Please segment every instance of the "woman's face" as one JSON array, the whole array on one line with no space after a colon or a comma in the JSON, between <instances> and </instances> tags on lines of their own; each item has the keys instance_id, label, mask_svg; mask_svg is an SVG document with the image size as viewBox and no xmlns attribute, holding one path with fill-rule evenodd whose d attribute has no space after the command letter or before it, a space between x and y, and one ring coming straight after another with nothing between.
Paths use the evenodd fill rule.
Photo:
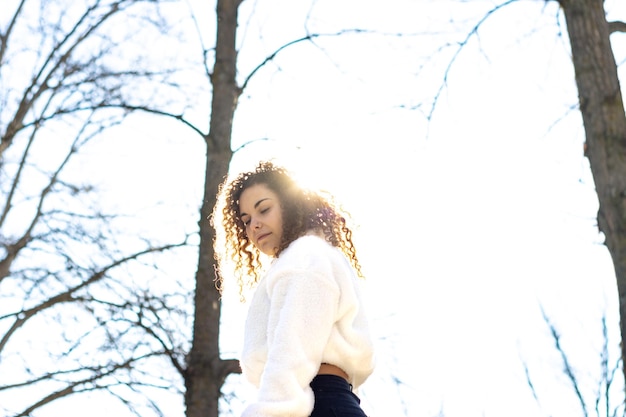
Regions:
<instances>
[{"instance_id":1,"label":"woman's face","mask_svg":"<svg viewBox=\"0 0 626 417\"><path fill-rule=\"evenodd\" d=\"M244 225L246 233L251 242L263 253L269 256L275 256L282 240L283 230L282 212L278 195L271 190L264 184L255 184L245 189L241 194L239 206L240 218Z\"/></svg>"}]
</instances>

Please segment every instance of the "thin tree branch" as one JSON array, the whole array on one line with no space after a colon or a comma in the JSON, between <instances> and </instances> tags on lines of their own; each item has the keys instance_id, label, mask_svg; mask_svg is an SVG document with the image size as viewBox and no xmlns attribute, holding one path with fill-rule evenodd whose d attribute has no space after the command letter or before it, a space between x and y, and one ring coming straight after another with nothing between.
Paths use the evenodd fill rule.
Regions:
<instances>
[{"instance_id":1,"label":"thin tree branch","mask_svg":"<svg viewBox=\"0 0 626 417\"><path fill-rule=\"evenodd\" d=\"M26 0L21 0L5 32L0 34L0 67L3 65L9 39L11 36L12 31L17 21L17 19L21 12L25 4ZM5 8L7 7L5 4Z\"/></svg>"},{"instance_id":2,"label":"thin tree branch","mask_svg":"<svg viewBox=\"0 0 626 417\"><path fill-rule=\"evenodd\" d=\"M488 19L498 11L507 6L520 0L509 0L503 3L498 4L488 11L483 16L469 32L461 42L459 42L458 46L445 69L442 81L434 97L430 110L427 115L427 120L431 120L440 97L447 84L451 69L462 51L472 38L477 35L480 28Z\"/></svg>"},{"instance_id":3,"label":"thin tree branch","mask_svg":"<svg viewBox=\"0 0 626 417\"><path fill-rule=\"evenodd\" d=\"M549 318L543 307L541 307L541 313L543 318L549 329L556 348L561 357L564 366L563 370L571 383L582 410L584 416L588 417L588 412L586 404L581 391L580 386L572 366L569 361L569 359L561 344L561 337Z\"/></svg>"},{"instance_id":4,"label":"thin tree branch","mask_svg":"<svg viewBox=\"0 0 626 417\"><path fill-rule=\"evenodd\" d=\"M626 33L626 22L622 21L610 21L612 22L608 22L608 25L609 33L621 32Z\"/></svg>"},{"instance_id":5,"label":"thin tree branch","mask_svg":"<svg viewBox=\"0 0 626 417\"><path fill-rule=\"evenodd\" d=\"M252 77L261 69L276 58L279 53L294 45L307 41L312 41L316 38L327 37L334 37L344 35L350 33L364 33L368 31L361 29L351 29L347 30L343 30L338 32L325 34L318 33L308 34L305 36L291 41L281 46L268 56L247 75L239 91L244 91Z\"/></svg>"},{"instance_id":6,"label":"thin tree branch","mask_svg":"<svg viewBox=\"0 0 626 417\"><path fill-rule=\"evenodd\" d=\"M146 358L160 354L156 352L152 352L148 354L135 358L131 358L121 363L108 366L106 370L103 368L97 369L94 375L72 382L64 388L49 394L37 402L31 405L15 417L27 417L31 416L33 411L44 406L53 401L77 393L87 391L91 391L103 388L105 386L98 386L95 382L113 374L119 370L130 368L133 363ZM94 387L86 387L89 383L94 383Z\"/></svg>"},{"instance_id":7,"label":"thin tree branch","mask_svg":"<svg viewBox=\"0 0 626 417\"><path fill-rule=\"evenodd\" d=\"M111 270L129 261L137 259L144 255L151 253L159 252L186 245L186 241L181 243L164 245L157 247L149 247L143 250L121 258L116 260L93 274L88 279L77 285L69 289L50 298L36 306L20 312L0 317L0 320L12 316L16 317L14 322L9 328L0 341L0 353L5 348L11 336L31 318L42 311L58 304L69 302L76 301L74 294L79 290L88 286L102 279Z\"/></svg>"}]
</instances>

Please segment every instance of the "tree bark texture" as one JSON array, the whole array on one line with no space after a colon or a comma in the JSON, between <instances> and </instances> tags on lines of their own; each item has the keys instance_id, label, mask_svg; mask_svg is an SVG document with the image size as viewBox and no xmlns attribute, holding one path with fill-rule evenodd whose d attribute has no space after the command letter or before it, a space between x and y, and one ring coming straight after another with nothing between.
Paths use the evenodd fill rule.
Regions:
<instances>
[{"instance_id":1,"label":"tree bark texture","mask_svg":"<svg viewBox=\"0 0 626 417\"><path fill-rule=\"evenodd\" d=\"M199 225L200 239L198 264L196 276L195 310L192 347L189 354L187 371L185 375L186 391L186 417L218 417L219 410L218 406L222 386L228 374L240 372L238 360L225 360L220 358L219 341L220 317L221 310L220 295L215 284L215 263L213 245L214 233L209 218L216 202L216 197L219 185L227 175L232 156L231 139L233 118L240 91L236 81L236 67L237 61L236 38L238 11L241 0L217 0L217 35L214 67L211 76L213 90L209 133L205 138L207 151L204 194Z\"/></svg>"},{"instance_id":2,"label":"tree bark texture","mask_svg":"<svg viewBox=\"0 0 626 417\"><path fill-rule=\"evenodd\" d=\"M626 118L616 64L609 38L610 32L604 9L603 0L560 0L565 15L579 95L579 103L586 134L586 154L589 159L595 183L600 205L598 216L599 229L604 233L608 249L612 257L615 270L619 300L620 326L622 341L622 369L626 379L626 347L624 343L626 339Z\"/></svg>"}]
</instances>

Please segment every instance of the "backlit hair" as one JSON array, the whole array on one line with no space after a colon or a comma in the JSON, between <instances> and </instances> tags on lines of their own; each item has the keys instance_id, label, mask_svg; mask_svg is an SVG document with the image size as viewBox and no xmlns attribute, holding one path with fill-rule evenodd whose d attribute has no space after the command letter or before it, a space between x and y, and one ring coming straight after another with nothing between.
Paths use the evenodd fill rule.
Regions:
<instances>
[{"instance_id":1,"label":"backlit hair","mask_svg":"<svg viewBox=\"0 0 626 417\"><path fill-rule=\"evenodd\" d=\"M256 184L264 184L278 196L282 212L283 234L276 254L277 258L291 242L311 231L321 233L328 242L342 251L354 268L359 276L363 277L352 238L352 230L348 227L346 219L347 213L342 214L331 196L305 189L298 184L286 169L275 165L271 162L261 162L254 171L241 173L231 180L226 180L220 187L218 194L218 202L213 210L212 223L216 233L214 247L217 264L217 286L221 292L223 281L223 270L226 263L232 263L236 280L242 297L245 288L253 286L260 278L262 270L261 253L248 238L240 214L240 197L244 190Z\"/></svg>"}]
</instances>

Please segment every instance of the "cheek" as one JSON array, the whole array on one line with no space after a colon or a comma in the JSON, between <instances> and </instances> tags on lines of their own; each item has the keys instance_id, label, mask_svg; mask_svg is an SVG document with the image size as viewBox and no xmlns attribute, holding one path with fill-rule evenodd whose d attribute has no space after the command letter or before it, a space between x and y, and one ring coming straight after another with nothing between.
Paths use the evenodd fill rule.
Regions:
<instances>
[{"instance_id":1,"label":"cheek","mask_svg":"<svg viewBox=\"0 0 626 417\"><path fill-rule=\"evenodd\" d=\"M274 220L274 225L276 230L278 231L282 231L283 229L283 220L281 216L279 214Z\"/></svg>"}]
</instances>

